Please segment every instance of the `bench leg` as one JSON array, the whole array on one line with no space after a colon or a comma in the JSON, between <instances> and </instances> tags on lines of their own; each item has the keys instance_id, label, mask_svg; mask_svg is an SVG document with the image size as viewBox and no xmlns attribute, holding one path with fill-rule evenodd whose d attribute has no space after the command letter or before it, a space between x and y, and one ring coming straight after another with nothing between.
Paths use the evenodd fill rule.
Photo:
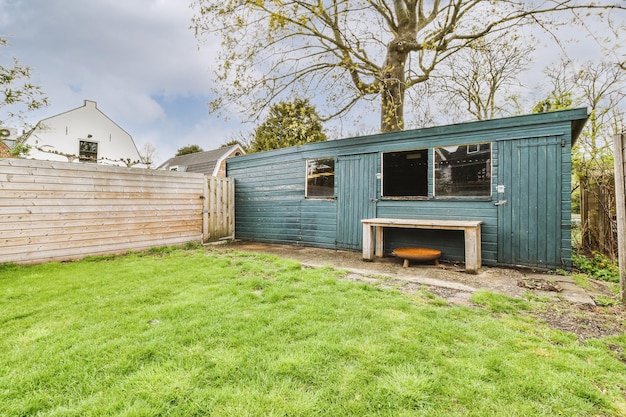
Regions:
<instances>
[{"instance_id":1,"label":"bench leg","mask_svg":"<svg viewBox=\"0 0 626 417\"><path fill-rule=\"evenodd\" d=\"M404 259L403 266L404 268L408 268L409 266L409 259Z\"/></svg>"},{"instance_id":2,"label":"bench leg","mask_svg":"<svg viewBox=\"0 0 626 417\"><path fill-rule=\"evenodd\" d=\"M373 227L364 223L363 228L363 243L362 241L363 260L371 261L374 257L374 245L375 243L373 239Z\"/></svg>"},{"instance_id":3,"label":"bench leg","mask_svg":"<svg viewBox=\"0 0 626 417\"><path fill-rule=\"evenodd\" d=\"M384 255L384 244L383 227L381 226L376 226L375 229L375 247L374 256L379 257L383 257Z\"/></svg>"},{"instance_id":4,"label":"bench leg","mask_svg":"<svg viewBox=\"0 0 626 417\"><path fill-rule=\"evenodd\" d=\"M481 266L481 239L480 226L473 228L466 228L464 232L465 234L465 254L466 272L474 274L478 274L478 270Z\"/></svg>"}]
</instances>

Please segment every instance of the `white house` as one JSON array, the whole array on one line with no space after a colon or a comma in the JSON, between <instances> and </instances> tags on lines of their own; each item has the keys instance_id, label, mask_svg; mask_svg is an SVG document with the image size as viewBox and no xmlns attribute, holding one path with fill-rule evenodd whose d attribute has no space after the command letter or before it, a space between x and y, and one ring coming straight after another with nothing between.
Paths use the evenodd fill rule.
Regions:
<instances>
[{"instance_id":1,"label":"white house","mask_svg":"<svg viewBox=\"0 0 626 417\"><path fill-rule=\"evenodd\" d=\"M39 121L36 126L28 135L25 144L31 146L28 158L44 160L98 163L123 166L139 166L140 156L132 137L124 130L97 108L97 102L86 100L83 106Z\"/></svg>"}]
</instances>

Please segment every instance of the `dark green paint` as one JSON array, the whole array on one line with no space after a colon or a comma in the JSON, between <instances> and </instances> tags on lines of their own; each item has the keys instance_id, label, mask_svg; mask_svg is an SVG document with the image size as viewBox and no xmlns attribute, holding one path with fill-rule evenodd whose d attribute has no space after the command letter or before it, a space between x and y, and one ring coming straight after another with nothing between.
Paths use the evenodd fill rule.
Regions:
<instances>
[{"instance_id":1,"label":"dark green paint","mask_svg":"<svg viewBox=\"0 0 626 417\"><path fill-rule=\"evenodd\" d=\"M485 265L519 265L544 268L567 268L571 266L570 194L571 182L571 147L587 118L586 108L469 123L316 143L238 157L227 161L228 176L236 180L236 237L243 239L341 249L360 249L362 236L361 219L371 217L482 220L482 258ZM432 149L436 147L485 142L492 143L492 198L473 200L452 200L433 197ZM421 200L390 200L381 198L381 181L376 177L381 171L381 152L430 148L429 198ZM396 247L410 245L434 247L443 250L443 260L464 260L462 233L430 230L390 229L386 234L385 248L388 252ZM335 199L304 199L306 159L336 156ZM498 193L498 185L504 185L504 192ZM502 200L508 200L506 205L495 205Z\"/></svg>"},{"instance_id":2,"label":"dark green paint","mask_svg":"<svg viewBox=\"0 0 626 417\"><path fill-rule=\"evenodd\" d=\"M337 248L359 250L362 246L362 228L361 219L376 217L377 188L376 169L377 153L338 156L336 166L336 187L338 191L337 218Z\"/></svg>"}]
</instances>

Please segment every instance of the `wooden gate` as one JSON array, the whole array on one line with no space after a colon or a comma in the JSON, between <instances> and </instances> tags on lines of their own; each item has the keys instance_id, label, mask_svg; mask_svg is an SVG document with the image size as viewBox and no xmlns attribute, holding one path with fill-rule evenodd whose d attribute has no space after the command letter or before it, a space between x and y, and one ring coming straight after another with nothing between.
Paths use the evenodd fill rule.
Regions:
<instances>
[{"instance_id":1,"label":"wooden gate","mask_svg":"<svg viewBox=\"0 0 626 417\"><path fill-rule=\"evenodd\" d=\"M206 177L204 193L203 226L203 242L212 242L224 239L230 239L234 238L234 180L229 178Z\"/></svg>"}]
</instances>

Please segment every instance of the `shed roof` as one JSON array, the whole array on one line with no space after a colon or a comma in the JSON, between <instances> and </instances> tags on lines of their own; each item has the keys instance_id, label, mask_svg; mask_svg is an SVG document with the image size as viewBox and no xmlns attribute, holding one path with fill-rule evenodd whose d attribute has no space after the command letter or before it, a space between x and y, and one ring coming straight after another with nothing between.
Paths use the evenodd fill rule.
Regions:
<instances>
[{"instance_id":1,"label":"shed roof","mask_svg":"<svg viewBox=\"0 0 626 417\"><path fill-rule=\"evenodd\" d=\"M487 131L491 132L519 130L520 129L531 130L542 126L554 124L564 124L569 126L572 146L580 134L588 117L587 107L574 109L509 117L503 118L468 122L409 130L340 139L322 142L318 142L274 150L244 155L243 160L263 158L267 155L289 154L307 150L333 149L338 151L344 148L365 147L385 143L396 140L412 140L427 139L439 136L452 135L477 135Z\"/></svg>"}]
</instances>

